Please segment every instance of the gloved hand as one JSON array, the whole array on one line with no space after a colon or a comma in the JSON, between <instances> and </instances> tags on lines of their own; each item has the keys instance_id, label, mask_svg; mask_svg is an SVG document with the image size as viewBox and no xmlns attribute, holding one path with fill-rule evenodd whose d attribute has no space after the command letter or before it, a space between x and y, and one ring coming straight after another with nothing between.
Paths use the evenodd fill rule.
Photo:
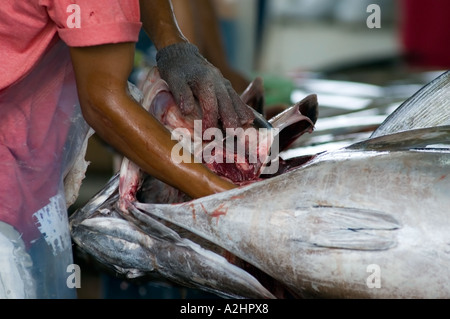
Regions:
<instances>
[{"instance_id":1,"label":"gloved hand","mask_svg":"<svg viewBox=\"0 0 450 319\"><path fill-rule=\"evenodd\" d=\"M158 51L156 57L157 65L162 79L166 81L178 106L184 115L190 114L193 110L195 106L195 98L201 106L203 113L203 120L202 125L203 131L211 127L217 127L221 124L222 128L237 128L247 123L251 123L255 117L251 109L243 103L239 96L232 87L230 82L222 76L221 72L204 58L199 52L197 47L190 43L177 43L166 47Z\"/></svg>"}]
</instances>

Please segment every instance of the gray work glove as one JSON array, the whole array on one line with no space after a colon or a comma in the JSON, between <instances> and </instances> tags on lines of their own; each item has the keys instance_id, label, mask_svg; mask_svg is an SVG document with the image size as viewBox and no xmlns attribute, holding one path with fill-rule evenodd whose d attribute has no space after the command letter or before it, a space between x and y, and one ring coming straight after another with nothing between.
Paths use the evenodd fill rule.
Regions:
<instances>
[{"instance_id":1,"label":"gray work glove","mask_svg":"<svg viewBox=\"0 0 450 319\"><path fill-rule=\"evenodd\" d=\"M204 58L199 52L197 47L190 43L177 43L166 47L158 51L156 57L157 65L162 79L166 81L174 97L175 101L184 115L190 114L194 109L196 99L201 106L203 113L203 120L202 125L203 131L211 127L236 128L253 121L254 115L251 109L243 103L239 96L232 87L230 82L222 76L221 72Z\"/></svg>"}]
</instances>

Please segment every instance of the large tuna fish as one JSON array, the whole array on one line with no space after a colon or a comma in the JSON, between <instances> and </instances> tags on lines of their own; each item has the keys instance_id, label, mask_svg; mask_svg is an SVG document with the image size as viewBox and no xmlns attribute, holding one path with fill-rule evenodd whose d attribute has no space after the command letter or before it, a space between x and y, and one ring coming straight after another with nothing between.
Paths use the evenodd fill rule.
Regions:
<instances>
[{"instance_id":1,"label":"large tuna fish","mask_svg":"<svg viewBox=\"0 0 450 319\"><path fill-rule=\"evenodd\" d=\"M447 211L450 204L450 139L449 106L450 82L446 72L408 100L381 125L382 133L375 131L372 138L345 148L290 160L276 176L260 179L234 190L190 201L170 204L143 201L133 187L144 179L138 168L125 160L119 176L114 177L105 189L71 217L72 237L78 245L104 263L131 277L146 274L156 274L177 282L233 297L282 297L280 286L295 297L347 298L358 297L403 298L450 298L450 260L450 216ZM421 119L419 110L429 109L427 120ZM229 256L228 261L219 255Z\"/></svg>"},{"instance_id":2,"label":"large tuna fish","mask_svg":"<svg viewBox=\"0 0 450 319\"><path fill-rule=\"evenodd\" d=\"M223 248L174 225L147 218L136 227L134 223L138 222L131 214L133 208L129 206L129 202L136 201L136 195L141 202L162 203L180 203L191 199L176 189L152 177L141 173L138 167L124 158L121 170L99 194L71 217L71 224L74 241L106 265L111 266L118 272L131 278L157 275L189 287L196 287L228 297L249 297L270 298L274 296L248 273L241 268L256 274L265 284L275 288L279 295L285 293L281 285L251 265L231 254ZM244 127L244 133L251 138L256 136L257 144L255 149L246 148L245 154L240 154L233 148L226 150L226 140L203 141L200 136L200 154L193 154L199 157L204 149L211 148L216 152L215 156L224 161L205 161L204 157L199 158L207 166L218 174L240 185L260 180L262 173L267 171L268 161L272 156L276 163L275 173L279 173L295 164L297 160L292 161L284 161L276 155L268 156L275 137L271 135L273 131L277 132L277 147L285 148L303 134L312 131L314 123L317 119L317 99L315 95L311 95L268 122L257 112L254 124ZM174 101L167 85L160 77L157 68L152 68L141 87L143 94L133 86L130 86L131 93L148 111L171 131L183 128L186 135L193 138L199 132L194 132L196 120L201 119L201 110L199 106L187 117L183 116ZM258 78L249 85L241 97L244 102L257 108L262 106L262 81ZM255 128L270 129L264 134L255 134ZM251 152L258 154L257 161L250 161ZM226 160L228 155L233 159L229 164ZM190 138L183 144L192 142ZM123 218L127 219L133 223L125 222ZM147 245L137 244L145 241ZM188 144L187 148L195 149Z\"/></svg>"}]
</instances>

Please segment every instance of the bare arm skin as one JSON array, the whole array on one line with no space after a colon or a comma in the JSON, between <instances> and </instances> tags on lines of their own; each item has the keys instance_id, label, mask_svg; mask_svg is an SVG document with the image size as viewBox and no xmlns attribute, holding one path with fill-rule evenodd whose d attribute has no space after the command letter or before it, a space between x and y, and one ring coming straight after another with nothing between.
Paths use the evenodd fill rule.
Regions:
<instances>
[{"instance_id":1,"label":"bare arm skin","mask_svg":"<svg viewBox=\"0 0 450 319\"><path fill-rule=\"evenodd\" d=\"M172 5L169 0L140 0L141 20L143 24L143 28L150 38L158 51L159 50L172 44L183 42L188 42L178 26L174 15Z\"/></svg>"},{"instance_id":2,"label":"bare arm skin","mask_svg":"<svg viewBox=\"0 0 450 319\"><path fill-rule=\"evenodd\" d=\"M234 188L235 185L217 176L203 165L195 163L192 157L190 163L183 163L177 164L171 160L171 151L176 142L171 140L170 132L130 97L127 91L127 79L132 69L134 56L134 43L120 43L89 47L71 48L71 55L75 72L80 102L83 114L86 120L101 138L148 173L157 178L181 190L193 198L197 198ZM167 37L158 44L165 43L172 37ZM166 2L157 0L148 2L153 3ZM174 40L179 39L175 34Z\"/></svg>"}]
</instances>

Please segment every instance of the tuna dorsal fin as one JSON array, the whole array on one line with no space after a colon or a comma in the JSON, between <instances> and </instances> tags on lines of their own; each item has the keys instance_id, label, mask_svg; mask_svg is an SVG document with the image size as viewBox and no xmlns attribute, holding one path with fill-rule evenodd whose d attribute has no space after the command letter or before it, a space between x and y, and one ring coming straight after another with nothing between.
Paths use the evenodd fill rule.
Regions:
<instances>
[{"instance_id":1,"label":"tuna dorsal fin","mask_svg":"<svg viewBox=\"0 0 450 319\"><path fill-rule=\"evenodd\" d=\"M435 145L440 145L440 148L450 148L450 125L441 126L417 129L381 136L374 138L370 138L367 140L350 145L347 149L358 149L382 151L395 151L425 148Z\"/></svg>"},{"instance_id":2,"label":"tuna dorsal fin","mask_svg":"<svg viewBox=\"0 0 450 319\"><path fill-rule=\"evenodd\" d=\"M360 250L384 250L395 246L397 242L395 230L400 228L399 222L390 215L379 211L355 208L320 206L308 209L308 219L314 219L314 223L311 223L310 235L307 241L309 244L320 247L345 249Z\"/></svg>"},{"instance_id":3,"label":"tuna dorsal fin","mask_svg":"<svg viewBox=\"0 0 450 319\"><path fill-rule=\"evenodd\" d=\"M372 133L371 138L373 138L402 131L413 129L431 127L443 125L450 125L450 71L446 71L418 91L412 96L400 105L392 114L388 116L382 124Z\"/></svg>"}]
</instances>

